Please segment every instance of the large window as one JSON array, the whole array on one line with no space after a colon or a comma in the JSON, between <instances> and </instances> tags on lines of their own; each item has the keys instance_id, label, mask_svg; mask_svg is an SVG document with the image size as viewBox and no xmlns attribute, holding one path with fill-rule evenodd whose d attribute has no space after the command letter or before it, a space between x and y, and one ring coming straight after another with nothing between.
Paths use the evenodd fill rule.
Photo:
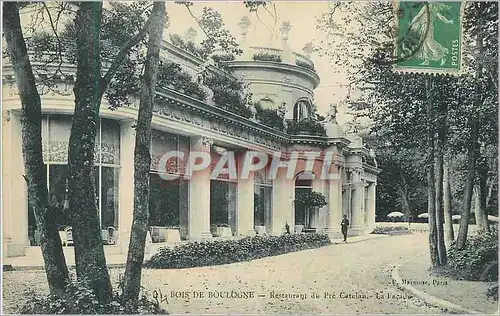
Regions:
<instances>
[{"instance_id":1,"label":"large window","mask_svg":"<svg viewBox=\"0 0 500 316\"><path fill-rule=\"evenodd\" d=\"M151 164L150 199L150 207L149 226L158 226L163 227L178 228L182 239L187 238L187 230L189 181L183 178L185 169L185 162L173 157L167 162L165 167L161 168L159 164L163 155L170 151L183 151L187 160L189 149L189 138L157 130L153 130L152 135L151 146L152 160Z\"/></svg>"},{"instance_id":2,"label":"large window","mask_svg":"<svg viewBox=\"0 0 500 316\"><path fill-rule=\"evenodd\" d=\"M297 101L293 108L293 120L295 121L299 121L310 117L312 113L311 104L308 100L304 99L300 99L302 100Z\"/></svg>"},{"instance_id":3,"label":"large window","mask_svg":"<svg viewBox=\"0 0 500 316\"><path fill-rule=\"evenodd\" d=\"M272 197L272 181L268 179L265 169L254 172L254 227L265 227L266 232L270 233L271 225ZM261 229L255 229L260 233Z\"/></svg>"},{"instance_id":4,"label":"large window","mask_svg":"<svg viewBox=\"0 0 500 316\"><path fill-rule=\"evenodd\" d=\"M233 234L236 232L236 200L237 184L232 182L221 180L211 180L210 187L210 224L217 226L229 226Z\"/></svg>"},{"instance_id":5,"label":"large window","mask_svg":"<svg viewBox=\"0 0 500 316\"><path fill-rule=\"evenodd\" d=\"M218 233L216 227L230 227L231 232L223 233L226 235L234 235L237 227L236 216L237 207L236 203L237 197L237 180L231 179L227 173L225 174L218 174L216 178L212 178L210 184L210 223L212 233L216 235L222 234L220 229ZM211 170L213 172L216 165L219 161L226 153L227 149L216 146L211 155L212 159ZM229 168L227 161L223 168ZM222 230L228 231L226 228Z\"/></svg>"},{"instance_id":6,"label":"large window","mask_svg":"<svg viewBox=\"0 0 500 316\"><path fill-rule=\"evenodd\" d=\"M120 126L118 122L107 119L100 119L96 138L95 147L94 169L96 202L102 229L110 227L118 228L118 178L120 159ZM56 219L60 230L70 225L68 218L68 211L67 188L68 166L67 167L69 139L73 117L65 115L45 115L42 120L43 157L47 173L47 184L49 192L49 203L56 212ZM39 245L36 230L36 224L32 208L29 207L28 212L29 238L32 245Z\"/></svg>"}]
</instances>

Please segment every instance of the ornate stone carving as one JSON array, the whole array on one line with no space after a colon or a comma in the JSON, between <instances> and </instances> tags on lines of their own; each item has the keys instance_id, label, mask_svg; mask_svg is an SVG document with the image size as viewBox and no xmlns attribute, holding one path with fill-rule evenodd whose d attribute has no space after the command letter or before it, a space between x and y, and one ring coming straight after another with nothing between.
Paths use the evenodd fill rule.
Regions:
<instances>
[{"instance_id":1,"label":"ornate stone carving","mask_svg":"<svg viewBox=\"0 0 500 316\"><path fill-rule=\"evenodd\" d=\"M369 152L370 157L373 159L374 164L377 169L378 167L378 163L377 163L375 151L372 149L370 149Z\"/></svg>"},{"instance_id":2,"label":"ornate stone carving","mask_svg":"<svg viewBox=\"0 0 500 316\"><path fill-rule=\"evenodd\" d=\"M203 147L207 149L211 149L210 148L213 144L213 139L209 138L205 136L202 136L201 142Z\"/></svg>"},{"instance_id":3,"label":"ornate stone carving","mask_svg":"<svg viewBox=\"0 0 500 316\"><path fill-rule=\"evenodd\" d=\"M245 16L243 17L242 17L239 23L240 31L243 39L245 39L248 31L248 29L251 24L251 22L249 18Z\"/></svg>"},{"instance_id":4,"label":"ornate stone carving","mask_svg":"<svg viewBox=\"0 0 500 316\"><path fill-rule=\"evenodd\" d=\"M281 141L267 136L258 135L259 132L254 133L246 128L238 127L231 123L219 120L215 118L210 119L203 117L197 113L190 111L186 109L182 110L171 104L166 102L162 103L156 102L154 105L153 110L156 114L172 120L180 121L193 126L198 126L227 135L250 142L252 142L272 148L276 149L280 149L282 145Z\"/></svg>"},{"instance_id":5,"label":"ornate stone carving","mask_svg":"<svg viewBox=\"0 0 500 316\"><path fill-rule=\"evenodd\" d=\"M282 40L286 42L288 40L290 31L291 29L291 25L289 21L285 21L284 23L283 21L281 28L280 26L280 31Z\"/></svg>"},{"instance_id":6,"label":"ornate stone carving","mask_svg":"<svg viewBox=\"0 0 500 316\"><path fill-rule=\"evenodd\" d=\"M284 76L283 77L283 81L290 83L294 83L294 79L291 77L286 75Z\"/></svg>"},{"instance_id":7,"label":"ornate stone carving","mask_svg":"<svg viewBox=\"0 0 500 316\"><path fill-rule=\"evenodd\" d=\"M336 105L332 104L330 104L330 107L327 113L327 122L335 124L339 124L337 122L337 118L338 110Z\"/></svg>"},{"instance_id":8,"label":"ornate stone carving","mask_svg":"<svg viewBox=\"0 0 500 316\"><path fill-rule=\"evenodd\" d=\"M69 141L46 141L42 143L42 152L44 163L48 164L51 163L68 163L68 153ZM94 159L95 163L113 164L120 165L120 148L118 144L107 143L103 142L101 144L101 149L99 149L99 145L96 141L94 148Z\"/></svg>"}]
</instances>

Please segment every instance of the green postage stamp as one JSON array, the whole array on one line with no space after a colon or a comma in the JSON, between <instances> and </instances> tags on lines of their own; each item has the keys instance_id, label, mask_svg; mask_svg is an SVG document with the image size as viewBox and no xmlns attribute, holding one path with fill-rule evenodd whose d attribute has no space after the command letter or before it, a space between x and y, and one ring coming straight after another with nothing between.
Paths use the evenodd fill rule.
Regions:
<instances>
[{"instance_id":1,"label":"green postage stamp","mask_svg":"<svg viewBox=\"0 0 500 316\"><path fill-rule=\"evenodd\" d=\"M463 2L402 2L397 4L397 35L396 54L398 61L395 65L396 70L441 73L458 73L461 69L462 29L461 24Z\"/></svg>"}]
</instances>

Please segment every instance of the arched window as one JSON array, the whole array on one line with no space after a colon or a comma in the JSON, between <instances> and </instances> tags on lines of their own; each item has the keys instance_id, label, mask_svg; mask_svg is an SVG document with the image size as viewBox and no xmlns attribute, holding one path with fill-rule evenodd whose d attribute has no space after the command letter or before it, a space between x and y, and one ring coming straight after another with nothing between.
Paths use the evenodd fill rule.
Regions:
<instances>
[{"instance_id":1,"label":"arched window","mask_svg":"<svg viewBox=\"0 0 500 316\"><path fill-rule=\"evenodd\" d=\"M304 99L297 101L293 109L293 120L298 121L302 120L311 116L311 108L310 103L307 99Z\"/></svg>"}]
</instances>

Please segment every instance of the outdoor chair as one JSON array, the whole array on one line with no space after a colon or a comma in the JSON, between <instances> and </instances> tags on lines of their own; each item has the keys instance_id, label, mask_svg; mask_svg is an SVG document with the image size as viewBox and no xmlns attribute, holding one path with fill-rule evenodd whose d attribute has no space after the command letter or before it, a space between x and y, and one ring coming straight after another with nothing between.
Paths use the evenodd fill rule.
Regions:
<instances>
[{"instance_id":1,"label":"outdoor chair","mask_svg":"<svg viewBox=\"0 0 500 316\"><path fill-rule=\"evenodd\" d=\"M108 234L108 238L107 243L108 245L112 245L116 244L116 230L113 226L109 226L107 229Z\"/></svg>"},{"instance_id":2,"label":"outdoor chair","mask_svg":"<svg viewBox=\"0 0 500 316\"><path fill-rule=\"evenodd\" d=\"M72 233L72 227L68 227L65 229L66 237L66 244L67 246L74 245L74 243Z\"/></svg>"},{"instance_id":3,"label":"outdoor chair","mask_svg":"<svg viewBox=\"0 0 500 316\"><path fill-rule=\"evenodd\" d=\"M217 225L213 224L210 227L210 231L212 235L212 236L217 237Z\"/></svg>"}]
</instances>

